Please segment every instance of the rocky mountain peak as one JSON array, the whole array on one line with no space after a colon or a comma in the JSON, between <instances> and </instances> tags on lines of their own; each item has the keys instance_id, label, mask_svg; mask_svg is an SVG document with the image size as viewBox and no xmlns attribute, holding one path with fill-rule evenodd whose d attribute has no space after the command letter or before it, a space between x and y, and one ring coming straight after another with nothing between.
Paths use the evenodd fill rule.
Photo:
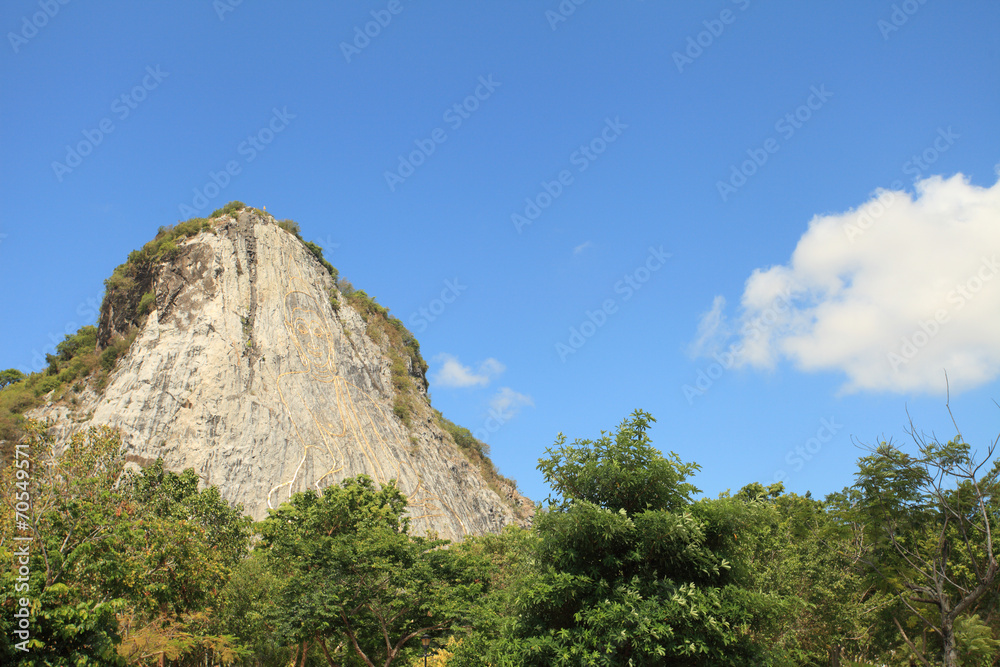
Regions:
<instances>
[{"instance_id":1,"label":"rocky mountain peak","mask_svg":"<svg viewBox=\"0 0 1000 667\"><path fill-rule=\"evenodd\" d=\"M58 440L88 425L109 424L123 430L130 460L141 466L160 457L170 469L195 468L205 484L216 485L227 500L240 503L257 519L298 491L321 488L362 472L383 485L393 479L410 499L411 524L417 532L432 530L449 539L501 529L504 524L527 522L532 507L511 482L498 475L479 444L432 408L427 398L426 364L412 335L377 302L341 281L316 246L303 242L296 225L251 208L229 206L217 218L192 220L164 230L109 278L98 329L98 347L135 337L100 390L91 391L74 406L55 402L28 415L51 420Z\"/></svg>"}]
</instances>

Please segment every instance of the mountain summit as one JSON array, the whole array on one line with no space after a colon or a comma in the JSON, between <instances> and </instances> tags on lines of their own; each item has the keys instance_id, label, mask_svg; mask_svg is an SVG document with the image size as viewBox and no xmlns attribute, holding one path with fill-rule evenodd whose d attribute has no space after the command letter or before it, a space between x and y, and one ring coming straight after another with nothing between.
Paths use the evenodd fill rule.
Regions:
<instances>
[{"instance_id":1,"label":"mountain summit","mask_svg":"<svg viewBox=\"0 0 1000 667\"><path fill-rule=\"evenodd\" d=\"M99 348L128 346L101 387L84 391L73 406L58 400L27 414L50 422L57 442L90 425L109 424L122 430L130 461L143 466L161 457L169 469L194 468L206 485L216 485L227 500L240 503L257 520L298 491L323 488L351 476L365 473L381 484L394 480L409 500L411 524L416 531L432 530L449 539L498 530L508 523L525 523L532 507L511 482L499 475L484 453L484 446L431 408L427 395L426 367L413 336L363 291L355 291L322 256L322 249L301 239L297 225L252 208L229 205L216 218L194 220L164 230L109 278L97 333Z\"/></svg>"}]
</instances>

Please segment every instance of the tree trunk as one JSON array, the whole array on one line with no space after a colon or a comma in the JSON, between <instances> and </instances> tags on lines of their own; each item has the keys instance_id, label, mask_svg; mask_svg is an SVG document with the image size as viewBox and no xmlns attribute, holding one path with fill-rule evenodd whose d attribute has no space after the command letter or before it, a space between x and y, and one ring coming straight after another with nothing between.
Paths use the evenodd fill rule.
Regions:
<instances>
[{"instance_id":1,"label":"tree trunk","mask_svg":"<svg viewBox=\"0 0 1000 667\"><path fill-rule=\"evenodd\" d=\"M829 651L830 659L830 663L831 667L841 667L840 654L840 649L839 645L832 645Z\"/></svg>"},{"instance_id":2,"label":"tree trunk","mask_svg":"<svg viewBox=\"0 0 1000 667\"><path fill-rule=\"evenodd\" d=\"M943 644L943 667L960 667L959 656L956 644L953 624L947 623L941 627Z\"/></svg>"}]
</instances>

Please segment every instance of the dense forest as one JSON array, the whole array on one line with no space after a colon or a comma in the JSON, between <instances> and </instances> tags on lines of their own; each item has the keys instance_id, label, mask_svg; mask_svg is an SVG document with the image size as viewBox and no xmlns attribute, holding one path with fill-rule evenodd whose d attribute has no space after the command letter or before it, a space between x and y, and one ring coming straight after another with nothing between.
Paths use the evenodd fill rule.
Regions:
<instances>
[{"instance_id":1,"label":"dense forest","mask_svg":"<svg viewBox=\"0 0 1000 667\"><path fill-rule=\"evenodd\" d=\"M126 465L120 433L105 427L78 434L58 457L42 425L30 422L0 483L6 508L0 526L0 583L4 592L0 652L4 665L421 665L732 665L934 665L984 667L1000 661L997 562L991 538L998 525L998 472L989 443L978 455L960 436L944 444L917 435L912 453L890 442L877 443L858 462L855 484L822 500L755 483L715 498L703 498L692 481L700 466L660 452L647 435L654 417L639 410L594 440L557 440L537 465L552 490L529 529L514 528L453 544L409 531L406 498L391 484L380 488L363 475L322 491L300 493L257 524L222 500L214 486L200 489L195 471L170 472L159 462L140 470Z\"/></svg>"}]
</instances>

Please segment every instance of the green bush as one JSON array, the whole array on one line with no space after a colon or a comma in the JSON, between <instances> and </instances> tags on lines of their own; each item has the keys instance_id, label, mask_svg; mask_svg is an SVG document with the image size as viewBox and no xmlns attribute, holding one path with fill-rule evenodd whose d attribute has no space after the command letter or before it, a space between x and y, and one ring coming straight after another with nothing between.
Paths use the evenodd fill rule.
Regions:
<instances>
[{"instance_id":1,"label":"green bush","mask_svg":"<svg viewBox=\"0 0 1000 667\"><path fill-rule=\"evenodd\" d=\"M290 219L284 219L277 222L277 225L282 229L292 234L301 240L301 229L298 223Z\"/></svg>"},{"instance_id":2,"label":"green bush","mask_svg":"<svg viewBox=\"0 0 1000 667\"><path fill-rule=\"evenodd\" d=\"M247 208L246 204L240 201L231 201L223 207L214 211L210 216L210 218L215 218L234 213L244 208Z\"/></svg>"},{"instance_id":3,"label":"green bush","mask_svg":"<svg viewBox=\"0 0 1000 667\"><path fill-rule=\"evenodd\" d=\"M15 385L9 386L0 391L0 413L7 412L16 414L20 414L34 406L36 402L33 387L35 383L29 382L22 382ZM32 374L31 379L39 378L38 374Z\"/></svg>"},{"instance_id":4,"label":"green bush","mask_svg":"<svg viewBox=\"0 0 1000 667\"><path fill-rule=\"evenodd\" d=\"M152 310L155 305L155 293L151 291L144 293L139 303L137 311L137 316L142 317Z\"/></svg>"},{"instance_id":5,"label":"green bush","mask_svg":"<svg viewBox=\"0 0 1000 667\"><path fill-rule=\"evenodd\" d=\"M49 375L42 378L35 384L34 389L35 395L38 397L45 395L57 388L62 384L57 376L53 376Z\"/></svg>"},{"instance_id":6,"label":"green bush","mask_svg":"<svg viewBox=\"0 0 1000 667\"><path fill-rule=\"evenodd\" d=\"M355 289L350 281L345 278L339 278L336 282L338 290L346 297L348 297L354 293Z\"/></svg>"},{"instance_id":7,"label":"green bush","mask_svg":"<svg viewBox=\"0 0 1000 667\"><path fill-rule=\"evenodd\" d=\"M314 242L306 241L302 241L305 246L318 260L327 270L333 278L335 282L338 280L338 270L328 261L323 257L323 248Z\"/></svg>"},{"instance_id":8,"label":"green bush","mask_svg":"<svg viewBox=\"0 0 1000 667\"><path fill-rule=\"evenodd\" d=\"M359 313L367 324L368 320L373 315L388 319L388 310L379 304L363 290L354 290L347 296L349 302Z\"/></svg>"},{"instance_id":9,"label":"green bush","mask_svg":"<svg viewBox=\"0 0 1000 667\"><path fill-rule=\"evenodd\" d=\"M403 402L394 402L393 411L396 416L407 426L411 426L411 410L409 405Z\"/></svg>"},{"instance_id":10,"label":"green bush","mask_svg":"<svg viewBox=\"0 0 1000 667\"><path fill-rule=\"evenodd\" d=\"M25 374L17 369L12 368L0 372L0 389L12 384L22 381L26 378Z\"/></svg>"},{"instance_id":11,"label":"green bush","mask_svg":"<svg viewBox=\"0 0 1000 667\"><path fill-rule=\"evenodd\" d=\"M129 336L122 338L115 339L100 355L100 361L102 368L109 373L114 367L118 359L128 351L138 332L138 329L133 329Z\"/></svg>"},{"instance_id":12,"label":"green bush","mask_svg":"<svg viewBox=\"0 0 1000 667\"><path fill-rule=\"evenodd\" d=\"M100 359L102 368L107 371L109 371L113 368L119 352L113 347L107 347L102 353Z\"/></svg>"},{"instance_id":13,"label":"green bush","mask_svg":"<svg viewBox=\"0 0 1000 667\"><path fill-rule=\"evenodd\" d=\"M109 331L125 331L139 324L139 319L152 309L147 295L151 290L156 264L175 259L181 251L177 241L195 236L205 231L214 231L214 224L211 219L195 217L173 226L161 226L158 230L156 237L141 248L130 252L126 262L116 267L111 277L105 280L105 292L102 312L112 311L115 315ZM237 210L243 206L241 202L230 202L222 211ZM108 345L111 341L101 340L101 344Z\"/></svg>"},{"instance_id":14,"label":"green bush","mask_svg":"<svg viewBox=\"0 0 1000 667\"><path fill-rule=\"evenodd\" d=\"M89 325L79 329L76 334L66 336L64 340L56 346L59 361L68 361L80 353L94 350L96 346L97 334L97 326Z\"/></svg>"},{"instance_id":15,"label":"green bush","mask_svg":"<svg viewBox=\"0 0 1000 667\"><path fill-rule=\"evenodd\" d=\"M482 456L488 456L489 452L489 445L480 441L466 428L457 425L438 413L439 423L453 438L458 446L464 450L477 453Z\"/></svg>"}]
</instances>

